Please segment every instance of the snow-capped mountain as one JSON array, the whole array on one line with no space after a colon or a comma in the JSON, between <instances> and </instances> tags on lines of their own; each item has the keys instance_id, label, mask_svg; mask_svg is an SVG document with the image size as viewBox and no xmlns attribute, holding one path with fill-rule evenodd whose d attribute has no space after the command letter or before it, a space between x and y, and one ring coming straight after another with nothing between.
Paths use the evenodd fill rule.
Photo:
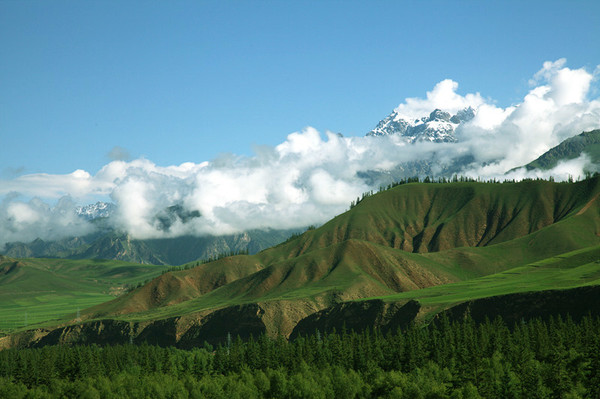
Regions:
<instances>
[{"instance_id":1,"label":"snow-capped mountain","mask_svg":"<svg viewBox=\"0 0 600 399\"><path fill-rule=\"evenodd\" d=\"M77 207L75 211L79 216L83 217L88 220L93 220L93 219L110 217L114 212L116 208L116 205L111 203L101 202L100 201L92 204Z\"/></svg>"},{"instance_id":2,"label":"snow-capped mountain","mask_svg":"<svg viewBox=\"0 0 600 399\"><path fill-rule=\"evenodd\" d=\"M469 107L459 111L454 115L439 109L436 109L427 116L412 120L407 118L395 111L379 122L375 128L366 135L369 136L380 136L396 134L400 135L406 138L408 142L412 143L420 141L433 142L456 142L457 140L454 134L455 129L462 123L466 122L474 118L475 112L474 108Z\"/></svg>"}]
</instances>

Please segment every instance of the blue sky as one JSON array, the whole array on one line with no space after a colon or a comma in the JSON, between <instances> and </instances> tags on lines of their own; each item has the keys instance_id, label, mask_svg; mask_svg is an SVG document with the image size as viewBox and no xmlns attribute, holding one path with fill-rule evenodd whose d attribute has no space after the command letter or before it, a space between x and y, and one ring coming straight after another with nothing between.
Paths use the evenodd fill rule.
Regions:
<instances>
[{"instance_id":1,"label":"blue sky","mask_svg":"<svg viewBox=\"0 0 600 399\"><path fill-rule=\"evenodd\" d=\"M0 1L0 178L7 179L29 173L68 173L81 168L93 174L110 161L108 154L116 145L127 150L132 158L144 157L161 166L210 160L222 152L251 155L255 145L278 145L289 134L310 125L322 132L329 130L349 136L362 136L407 97L422 97L438 82L448 77L459 83L458 93L478 93L504 107L521 100L530 88L528 81L545 61L566 58L569 65L592 72L600 60L600 2L592 1L363 1L176 1L172 2L92 1Z\"/></svg>"}]
</instances>

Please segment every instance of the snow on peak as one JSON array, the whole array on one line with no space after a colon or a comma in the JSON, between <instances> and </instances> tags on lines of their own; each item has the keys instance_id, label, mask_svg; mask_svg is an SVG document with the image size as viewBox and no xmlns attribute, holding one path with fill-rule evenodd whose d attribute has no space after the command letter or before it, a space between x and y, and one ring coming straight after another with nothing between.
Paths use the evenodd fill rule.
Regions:
<instances>
[{"instance_id":1,"label":"snow on peak","mask_svg":"<svg viewBox=\"0 0 600 399\"><path fill-rule=\"evenodd\" d=\"M77 215L82 217L88 220L92 220L98 218L109 217L113 214L116 207L114 204L99 201L94 204L84 205L86 206L80 206L75 209Z\"/></svg>"},{"instance_id":2,"label":"snow on peak","mask_svg":"<svg viewBox=\"0 0 600 399\"><path fill-rule=\"evenodd\" d=\"M471 106L458 111L454 116L440 109L435 109L427 116L415 119L411 119L402 115L396 110L379 122L375 128L366 135L369 136L382 136L395 134L403 136L411 143L423 141L428 142L456 142L457 140L454 134L455 129L461 124L469 121L474 118L476 112Z\"/></svg>"}]
</instances>

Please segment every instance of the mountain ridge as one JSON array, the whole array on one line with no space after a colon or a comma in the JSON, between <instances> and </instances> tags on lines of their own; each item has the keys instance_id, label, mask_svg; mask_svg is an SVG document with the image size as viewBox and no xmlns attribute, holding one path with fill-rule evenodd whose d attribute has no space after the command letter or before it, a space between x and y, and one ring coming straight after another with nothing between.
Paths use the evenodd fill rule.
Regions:
<instances>
[{"instance_id":1,"label":"mountain ridge","mask_svg":"<svg viewBox=\"0 0 600 399\"><path fill-rule=\"evenodd\" d=\"M398 303L393 313L414 298L420 307L416 317L421 321L454 305L470 296L469 291L460 290L444 301L442 294L456 287L480 287L472 292L484 296L519 291L519 284L544 289L549 283L570 288L581 284L600 283L600 271L595 260L600 258L600 176L573 183L557 183L545 181L525 181L517 183L483 183L473 182L404 184L366 198L350 210L320 227L257 254L232 256L204 264L166 273L125 295L82 311L80 317L83 324L111 320L135 328L134 341L166 342L162 325L177 333L168 342L178 343L187 334L196 342L209 337L226 336L227 331L218 331L238 319L243 319L270 335L289 336L300 321L320 311L342 303L380 298L387 302ZM566 269L559 267L565 259L572 260L573 267ZM56 324L46 332L38 331L36 336L43 336L56 329ZM70 326L73 322L73 317L63 320L63 326ZM528 278L529 274L545 277L539 281ZM209 320L214 328L202 329ZM78 334L71 328L67 334Z\"/></svg>"},{"instance_id":2,"label":"mountain ridge","mask_svg":"<svg viewBox=\"0 0 600 399\"><path fill-rule=\"evenodd\" d=\"M259 305L264 315L279 317L278 326L265 319L267 332L288 335L300 319L336 303L372 297L385 297L399 293L420 292L422 288L442 286L500 272L581 248L600 243L600 207L597 200L600 189L600 177L576 183L555 183L540 181L529 181L518 183L414 183L403 185L367 198L351 210L320 227L290 241L255 255L233 256L185 270L167 273L126 295L82 312L83 320L114 318L139 322L181 316L191 324L198 323L211 312L228 307L255 303ZM479 221L503 228L488 230L495 234L486 236L486 229L445 242L444 228L454 232L475 224ZM402 251L402 238L411 228L413 237L421 236L422 247L414 246L415 252ZM397 215L395 225L381 223L388 218L377 217L376 212L387 212ZM503 207L507 210L516 206L517 212L503 216L511 223L501 224ZM429 223L417 224L418 218L429 219ZM401 208L389 208L390 201ZM454 197L454 203L446 202L448 197ZM437 206L423 206L429 201ZM486 210L498 208L498 213ZM398 227L401 221L407 228ZM281 324L289 326L282 330Z\"/></svg>"},{"instance_id":3,"label":"mountain ridge","mask_svg":"<svg viewBox=\"0 0 600 399\"><path fill-rule=\"evenodd\" d=\"M461 123L466 123L475 117L476 110L471 107L467 107L459 111L454 115L439 109L433 110L428 116L412 119L401 114L395 110L379 122L375 128L366 134L366 136L375 136L398 135L406 139L409 143L413 143L421 141L440 143L453 143L458 141L454 134L454 132Z\"/></svg>"},{"instance_id":4,"label":"mountain ridge","mask_svg":"<svg viewBox=\"0 0 600 399\"><path fill-rule=\"evenodd\" d=\"M304 229L277 230L273 229L263 230L253 230L237 234L221 236L183 236L174 238L134 239L128 234L105 228L88 235L79 237L68 237L64 239L53 241L46 241L38 239L28 243L16 242L6 244L2 253L7 256L18 258L27 258L32 257L43 258L86 259L110 259L141 263L141 264L178 265L194 261L215 258L223 254L238 253L242 252L255 253L281 242Z\"/></svg>"}]
</instances>

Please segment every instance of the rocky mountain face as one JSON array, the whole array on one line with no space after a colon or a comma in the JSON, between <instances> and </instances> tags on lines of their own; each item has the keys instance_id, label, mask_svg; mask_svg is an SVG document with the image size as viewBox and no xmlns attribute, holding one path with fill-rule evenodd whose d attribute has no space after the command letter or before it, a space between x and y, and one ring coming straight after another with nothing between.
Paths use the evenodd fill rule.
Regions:
<instances>
[{"instance_id":1,"label":"rocky mountain face","mask_svg":"<svg viewBox=\"0 0 600 399\"><path fill-rule=\"evenodd\" d=\"M117 230L112 226L111 219L117 209L116 204L101 202L78 207L74 210L80 217L86 219L96 227L94 232L87 235L56 240L43 240L38 238L30 242L10 242L0 249L4 255L17 258L39 257L44 258L88 259L105 259L120 260L145 264L168 265L179 265L197 260L214 259L224 254L241 253L253 254L282 242L305 229L292 229L280 230L270 229L256 230L221 236L183 236L171 238L135 239L128 234ZM178 204L161 210L154 218L159 229L168 232L173 224L177 222L184 223L201 216L198 211L188 211Z\"/></svg>"},{"instance_id":2,"label":"rocky mountain face","mask_svg":"<svg viewBox=\"0 0 600 399\"><path fill-rule=\"evenodd\" d=\"M458 112L454 115L439 109L436 109L427 116L415 119L410 119L402 115L396 110L379 122L375 128L366 135L369 136L375 136L398 135L405 137L407 141L411 143L420 142L434 142L438 143L447 142L457 142L454 132L457 127L462 123L467 122L474 118L475 112L474 108L468 107Z\"/></svg>"},{"instance_id":3,"label":"rocky mountain face","mask_svg":"<svg viewBox=\"0 0 600 399\"><path fill-rule=\"evenodd\" d=\"M299 229L283 230L269 230L258 230L223 236L206 236L202 237L186 236L171 238L139 240L132 238L127 234L110 230L81 237L72 237L55 241L46 241L38 239L28 243L17 242L6 244L2 254L14 258L37 257L79 259L110 259L127 261L145 264L170 265L179 265L201 259L216 258L223 254L246 252L253 254L284 241L293 234L298 233Z\"/></svg>"}]
</instances>

